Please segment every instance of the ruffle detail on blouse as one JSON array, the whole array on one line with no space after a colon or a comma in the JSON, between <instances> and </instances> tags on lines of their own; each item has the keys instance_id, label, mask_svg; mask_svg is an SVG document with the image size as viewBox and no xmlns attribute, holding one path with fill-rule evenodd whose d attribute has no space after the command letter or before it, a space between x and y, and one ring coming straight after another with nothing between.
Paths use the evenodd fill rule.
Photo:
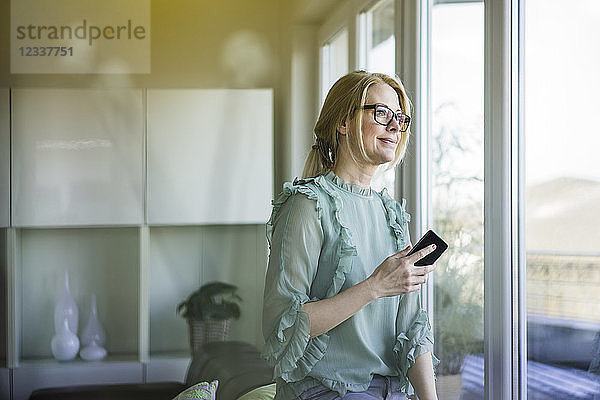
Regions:
<instances>
[{"instance_id":1,"label":"ruffle detail on blouse","mask_svg":"<svg viewBox=\"0 0 600 400\"><path fill-rule=\"evenodd\" d=\"M338 186L342 188L355 194L358 194L364 196L370 196L372 193L370 188L365 188L357 184L346 183L345 181L336 175L333 171L329 171L328 173L324 175L324 176Z\"/></svg>"},{"instance_id":2,"label":"ruffle detail on blouse","mask_svg":"<svg viewBox=\"0 0 600 400\"><path fill-rule=\"evenodd\" d=\"M380 194L386 211L388 223L395 235L397 251L401 251L409 245L407 233L404 232L403 226L407 226L408 222L410 222L410 214L406 212L405 208L406 204L406 200L402 198L402 203L400 207L398 207L398 202L389 196L387 189L384 188Z\"/></svg>"},{"instance_id":3,"label":"ruffle detail on blouse","mask_svg":"<svg viewBox=\"0 0 600 400\"><path fill-rule=\"evenodd\" d=\"M302 186L300 185L315 180L311 178L312 179L299 180L295 180L293 184L289 182L284 183L282 192L278 196L277 198L272 201L272 211L271 216L266 225L266 233L269 249L271 248L271 242L274 225L274 221L284 203L293 195L298 192L304 194L310 199L316 201L316 205L317 215L320 220L321 216L321 208L319 204L317 195L313 190L306 186Z\"/></svg>"},{"instance_id":4,"label":"ruffle detail on blouse","mask_svg":"<svg viewBox=\"0 0 600 400\"><path fill-rule=\"evenodd\" d=\"M346 279L346 274L351 273L354 257L358 254L355 245L353 244L351 232L348 227L344 224L340 216L343 206L342 200L339 195L329 187L326 182L322 182L325 178L322 175L315 178L315 183L325 191L333 201L333 210L336 220L340 227L340 254L336 270L334 274L332 283L327 292L325 297L329 298L339 293Z\"/></svg>"},{"instance_id":5,"label":"ruffle detail on blouse","mask_svg":"<svg viewBox=\"0 0 600 400\"><path fill-rule=\"evenodd\" d=\"M303 301L297 295L290 306L281 316L279 324L266 341L263 354L268 363L274 367L274 378L280 377L287 382L295 382L305 378L319 360L324 356L329 340L329 335L323 334L310 340L310 320L308 314L302 310ZM285 333L289 328L293 328Z\"/></svg>"},{"instance_id":6,"label":"ruffle detail on blouse","mask_svg":"<svg viewBox=\"0 0 600 400\"><path fill-rule=\"evenodd\" d=\"M302 305L309 300L307 296L297 294L293 299L288 309L281 315L277 326L266 340L263 355L269 364L274 367L274 377L280 377L286 381L291 382L299 381L307 376L317 362L324 356L329 340L329 335L323 334L310 340L310 320L308 314L302 310ZM296 180L292 183L288 182L284 183L282 192L272 203L273 208L270 220L267 223L267 238L270 248L275 219L284 203L293 195L297 193L302 193L312 200L316 201L317 218L321 218L321 207L319 203L317 194L305 184L315 180L311 178L302 180Z\"/></svg>"},{"instance_id":7,"label":"ruffle detail on blouse","mask_svg":"<svg viewBox=\"0 0 600 400\"><path fill-rule=\"evenodd\" d=\"M433 354L433 335L426 310L420 309L417 313L408 331L402 332L397 336L395 345L393 349L396 355L399 372L399 377L401 384L401 390L408 395L414 394L414 390L408 379L407 372L414 364L418 356L427 352L431 352L434 367L438 365L439 361ZM425 351L421 351L421 347L426 347Z\"/></svg>"}]
</instances>

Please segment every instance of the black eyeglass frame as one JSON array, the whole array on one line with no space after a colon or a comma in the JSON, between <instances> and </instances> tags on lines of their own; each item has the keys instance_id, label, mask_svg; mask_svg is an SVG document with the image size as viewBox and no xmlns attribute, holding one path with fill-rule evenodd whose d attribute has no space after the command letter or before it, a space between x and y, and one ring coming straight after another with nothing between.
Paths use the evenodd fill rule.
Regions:
<instances>
[{"instance_id":1,"label":"black eyeglass frame","mask_svg":"<svg viewBox=\"0 0 600 400\"><path fill-rule=\"evenodd\" d=\"M388 126L394 118L398 123L400 127L400 132L406 132L410 126L411 118L407 115L401 112L395 112L385 105L381 104L372 104L370 105L365 105L360 108L366 110L371 109L375 110L379 107L384 108L390 111L393 115L387 123L382 123L376 120L376 112L373 113L373 117L375 122L381 125ZM400 114L406 118L406 122L405 129L401 129L404 124L399 122Z\"/></svg>"}]
</instances>

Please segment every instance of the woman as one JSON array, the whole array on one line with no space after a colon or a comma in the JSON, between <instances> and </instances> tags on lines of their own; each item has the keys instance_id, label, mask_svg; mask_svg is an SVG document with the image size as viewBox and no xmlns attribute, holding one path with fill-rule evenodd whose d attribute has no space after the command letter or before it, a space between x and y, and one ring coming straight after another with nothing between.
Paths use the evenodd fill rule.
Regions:
<instances>
[{"instance_id":1,"label":"woman","mask_svg":"<svg viewBox=\"0 0 600 400\"><path fill-rule=\"evenodd\" d=\"M314 130L316 141L307 159L303 174L305 179L285 184L283 192L273 203L273 213L267 225L270 253L264 296L263 325L266 359L274 366L277 388L276 399L356 399L360 398L401 399L416 392L420 400L436 399L432 355L433 337L426 312L420 308L418 289L435 266L417 267L413 264L434 249L430 247L406 257L410 249L408 229L409 216L403 206L388 196L385 190L379 193L370 188L372 177L378 167L384 164L396 165L404 155L409 135L410 103L400 82L386 75L355 71L339 79L329 91Z\"/></svg>"}]
</instances>

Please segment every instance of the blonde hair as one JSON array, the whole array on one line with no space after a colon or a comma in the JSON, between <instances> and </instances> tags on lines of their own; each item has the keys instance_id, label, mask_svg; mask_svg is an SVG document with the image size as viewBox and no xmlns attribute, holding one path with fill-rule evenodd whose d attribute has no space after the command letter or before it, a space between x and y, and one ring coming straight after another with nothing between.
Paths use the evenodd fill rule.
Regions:
<instances>
[{"instance_id":1,"label":"blonde hair","mask_svg":"<svg viewBox=\"0 0 600 400\"><path fill-rule=\"evenodd\" d=\"M364 149L362 134L362 113L355 112L365 105L368 87L377 83L385 83L392 87L398 95L400 105L403 113L411 116L411 103L400 80L381 73L371 73L361 70L351 72L337 80L328 92L319 116L314 128L315 142L307 157L302 174L304 178L315 177L333 168L335 164L339 144L337 127L346 121L354 118L357 128L356 133L348 131L348 140L358 148L363 159L370 160ZM390 163L389 168L393 168L402 160L407 147L410 129L400 135L394 159ZM352 152L352 146L349 146L351 156L356 160L355 156Z\"/></svg>"}]
</instances>

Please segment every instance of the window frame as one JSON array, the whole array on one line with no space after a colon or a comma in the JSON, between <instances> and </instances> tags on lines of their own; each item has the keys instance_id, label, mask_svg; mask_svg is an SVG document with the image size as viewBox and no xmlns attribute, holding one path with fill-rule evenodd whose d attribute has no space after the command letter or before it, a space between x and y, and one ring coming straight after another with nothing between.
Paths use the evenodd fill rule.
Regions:
<instances>
[{"instance_id":1,"label":"window frame","mask_svg":"<svg viewBox=\"0 0 600 400\"><path fill-rule=\"evenodd\" d=\"M354 70L357 64L355 59L356 55L356 28L354 20L355 10L356 5L349 1L342 6L335 9L332 15L321 24L318 29L317 34L319 65L318 96L319 104L322 105L324 101L324 85L326 80L323 74L325 66L324 48L330 44L343 30L347 30L348 40L348 60L347 58L348 71Z\"/></svg>"},{"instance_id":2,"label":"window frame","mask_svg":"<svg viewBox=\"0 0 600 400\"><path fill-rule=\"evenodd\" d=\"M484 193L484 372L485 376L484 399L527 399L526 313L525 294L524 199L522 118L522 65L523 5L521 0L484 0L485 13L484 72ZM396 73L402 80L412 100L415 109L408 151L411 155L396 171L396 187L398 195L407 199L408 209L412 216L410 234L414 242L424 232L431 213L427 201L428 174L427 159L427 135L422 134L430 129L429 115L430 35L431 8L434 0L395 0ZM360 49L364 44L359 37L361 13L371 8L376 2L355 0L345 3L319 27L318 44L322 45L344 26L348 29L348 65L350 71L361 65ZM424 307L431 310L433 303L433 277L421 292ZM456 0L437 0L436 3L459 2Z\"/></svg>"},{"instance_id":3,"label":"window frame","mask_svg":"<svg viewBox=\"0 0 600 400\"><path fill-rule=\"evenodd\" d=\"M484 399L526 399L526 335L524 255L522 179L520 172L522 164L521 111L521 70L522 51L519 46L522 33L521 1L517 0L485 0L484 45L484 216ZM412 228L419 237L429 219L430 211L426 204L428 183L427 158L427 132L430 126L429 92L430 66L430 28L432 0L419 0L413 3L397 0L397 6L402 10L403 34L398 35L404 39L398 43L401 69L399 73L408 89L414 94L413 102L421 112L413 129L412 158L408 160L401 172L401 192L413 205L412 211L415 223ZM433 308L433 279L429 279L425 296L428 310Z\"/></svg>"},{"instance_id":4,"label":"window frame","mask_svg":"<svg viewBox=\"0 0 600 400\"><path fill-rule=\"evenodd\" d=\"M360 8L356 17L356 41L357 45L356 56L356 62L357 68L366 70L368 67L368 52L372 44L372 38L368 33L371 32L373 25L373 21L369 18L368 14L372 12L382 5L382 3L388 0L373 0L364 3L363 7ZM394 4L394 14L397 11L396 0L389 0L390 2ZM396 45L395 54L395 62L397 58L397 47ZM397 22L394 28L394 35L396 34ZM366 31L367 35L362 34ZM395 21L399 21L397 17Z\"/></svg>"},{"instance_id":5,"label":"window frame","mask_svg":"<svg viewBox=\"0 0 600 400\"><path fill-rule=\"evenodd\" d=\"M365 11L371 8L379 2L379 0L349 0L351 1L338 2L339 5L329 17L324 20L318 28L317 37L319 60L319 79L318 83L319 93L319 104L323 103L324 97L322 88L324 83L322 73L324 66L324 60L322 48L331 42L342 30L346 29L348 36L348 72L361 68L362 66L360 51L361 46L360 39L361 14Z\"/></svg>"},{"instance_id":6,"label":"window frame","mask_svg":"<svg viewBox=\"0 0 600 400\"><path fill-rule=\"evenodd\" d=\"M484 277L485 387L485 399L498 399L526 398L526 393L521 390L523 374L519 367L524 353L519 338L524 337L524 328L519 310L522 291L519 282L521 269L518 262L519 239L519 191L514 189L518 187L519 177L519 100L519 60L518 56L519 32L519 0L485 0L485 45L484 152L485 156L484 195L484 212L486 217L484 223Z\"/></svg>"},{"instance_id":7,"label":"window frame","mask_svg":"<svg viewBox=\"0 0 600 400\"><path fill-rule=\"evenodd\" d=\"M344 35L348 36L348 30L346 26L342 26L339 30L334 33L329 39L320 46L319 51L319 105L322 106L327 92L329 88L329 84L331 80L330 73L330 66L325 66L330 60L330 52L332 43L337 40L340 36ZM347 47L347 51L349 54L349 47ZM348 66L349 71L349 63Z\"/></svg>"}]
</instances>

